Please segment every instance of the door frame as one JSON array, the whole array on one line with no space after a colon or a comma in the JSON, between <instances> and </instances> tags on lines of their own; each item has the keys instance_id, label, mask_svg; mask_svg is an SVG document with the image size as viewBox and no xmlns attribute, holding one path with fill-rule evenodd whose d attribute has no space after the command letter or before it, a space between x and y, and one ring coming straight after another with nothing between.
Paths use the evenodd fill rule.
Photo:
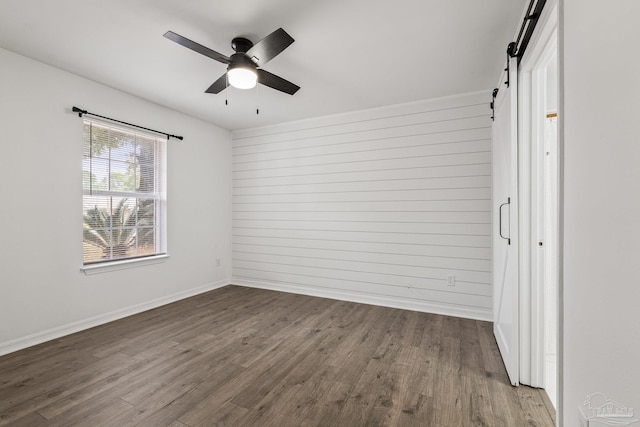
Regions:
<instances>
[{"instance_id":1,"label":"door frame","mask_svg":"<svg viewBox=\"0 0 640 427\"><path fill-rule=\"evenodd\" d=\"M530 43L527 54L520 65L519 76L519 128L520 158L519 162L520 176L520 222L521 226L520 265L520 382L536 387L542 387L544 383L544 295L540 275L541 257L538 250L538 243L540 214L536 202L540 193L538 186L543 169L543 158L539 155L544 149L544 125L545 77L543 73L553 56L558 54L558 8L557 1L549 1L538 23L540 30L536 31ZM558 395L557 404L560 408L562 384L561 366L558 362L557 391ZM558 361L562 360L560 343L558 343ZM558 323L558 338L562 335ZM558 294L559 311L561 300ZM559 323L562 317L558 316Z\"/></svg>"}]
</instances>

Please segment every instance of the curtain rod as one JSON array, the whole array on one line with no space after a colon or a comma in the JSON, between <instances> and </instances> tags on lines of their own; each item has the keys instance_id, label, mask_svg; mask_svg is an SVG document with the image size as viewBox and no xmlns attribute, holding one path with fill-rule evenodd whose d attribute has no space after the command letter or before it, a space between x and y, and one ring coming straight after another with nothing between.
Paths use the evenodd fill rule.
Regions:
<instances>
[{"instance_id":1,"label":"curtain rod","mask_svg":"<svg viewBox=\"0 0 640 427\"><path fill-rule=\"evenodd\" d=\"M119 123L133 127L153 132L164 135L168 138L174 138L179 140L183 140L183 136L179 136L160 131L133 124L115 119L96 114L95 113L91 113L86 110L81 109L73 105L72 111L78 113L78 116L81 117L84 115L88 115L108 120L114 122Z\"/></svg>"}]
</instances>

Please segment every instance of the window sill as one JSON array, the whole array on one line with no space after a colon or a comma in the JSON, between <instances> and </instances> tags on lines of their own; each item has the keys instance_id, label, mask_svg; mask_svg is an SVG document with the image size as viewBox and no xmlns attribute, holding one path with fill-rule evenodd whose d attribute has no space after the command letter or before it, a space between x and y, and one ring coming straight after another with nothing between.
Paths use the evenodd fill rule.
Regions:
<instances>
[{"instance_id":1,"label":"window sill","mask_svg":"<svg viewBox=\"0 0 640 427\"><path fill-rule=\"evenodd\" d=\"M169 257L168 253L167 254L159 255L142 258L117 261L85 266L80 269L86 274L84 275L91 275L126 269L134 268L154 264L166 262Z\"/></svg>"}]
</instances>

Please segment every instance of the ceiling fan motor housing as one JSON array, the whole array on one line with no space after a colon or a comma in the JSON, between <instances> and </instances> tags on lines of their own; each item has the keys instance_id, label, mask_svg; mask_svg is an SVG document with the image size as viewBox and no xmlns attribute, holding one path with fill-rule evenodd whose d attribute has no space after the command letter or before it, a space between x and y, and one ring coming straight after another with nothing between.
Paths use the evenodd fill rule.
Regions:
<instances>
[{"instance_id":1,"label":"ceiling fan motor housing","mask_svg":"<svg viewBox=\"0 0 640 427\"><path fill-rule=\"evenodd\" d=\"M242 53L246 53L252 46L253 48L253 43L249 40L245 38L241 37L237 37L232 40L231 45L235 52Z\"/></svg>"}]
</instances>

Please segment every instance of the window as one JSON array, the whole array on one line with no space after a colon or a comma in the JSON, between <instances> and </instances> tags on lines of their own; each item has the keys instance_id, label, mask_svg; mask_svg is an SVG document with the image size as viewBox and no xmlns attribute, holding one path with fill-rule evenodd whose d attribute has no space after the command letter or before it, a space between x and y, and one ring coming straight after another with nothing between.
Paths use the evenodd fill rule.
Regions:
<instances>
[{"instance_id":1,"label":"window","mask_svg":"<svg viewBox=\"0 0 640 427\"><path fill-rule=\"evenodd\" d=\"M166 158L165 154L166 142L155 135L85 118L84 123L83 166L83 265L87 265L111 261L146 257L166 253Z\"/></svg>"}]
</instances>

